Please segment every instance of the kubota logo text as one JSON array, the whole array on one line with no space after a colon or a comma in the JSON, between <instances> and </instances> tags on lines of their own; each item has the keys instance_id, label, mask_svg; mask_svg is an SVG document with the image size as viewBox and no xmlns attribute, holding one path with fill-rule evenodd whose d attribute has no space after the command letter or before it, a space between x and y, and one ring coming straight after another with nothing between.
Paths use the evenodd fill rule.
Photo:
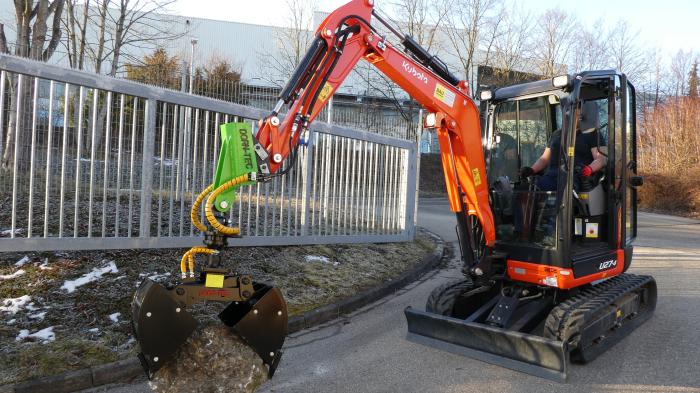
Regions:
<instances>
[{"instance_id":1,"label":"kubota logo text","mask_svg":"<svg viewBox=\"0 0 700 393\"><path fill-rule=\"evenodd\" d=\"M406 72L412 75L418 79L426 84L428 84L428 79L423 72L416 70L416 68L409 63L405 61L403 61L402 66Z\"/></svg>"}]
</instances>

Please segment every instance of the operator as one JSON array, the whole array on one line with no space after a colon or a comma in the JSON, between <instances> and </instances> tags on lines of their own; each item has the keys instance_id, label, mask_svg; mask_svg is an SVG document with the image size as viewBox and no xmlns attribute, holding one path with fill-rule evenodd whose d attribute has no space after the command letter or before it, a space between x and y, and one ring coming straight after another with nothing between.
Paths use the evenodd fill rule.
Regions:
<instances>
[{"instance_id":1,"label":"operator","mask_svg":"<svg viewBox=\"0 0 700 393\"><path fill-rule=\"evenodd\" d=\"M574 188L580 191L582 183L588 180L596 173L605 167L608 158L603 154L606 143L605 138L599 138L598 127L598 107L595 101L587 101L582 104L581 116L575 142L574 163L575 173L580 176L574 177ZM561 129L557 129L551 136L550 143L541 156L531 167L525 166L520 169L520 177L527 177L537 174L544 170L544 174L537 181L538 188L543 191L557 191L557 184L559 157L561 150Z\"/></svg>"}]
</instances>

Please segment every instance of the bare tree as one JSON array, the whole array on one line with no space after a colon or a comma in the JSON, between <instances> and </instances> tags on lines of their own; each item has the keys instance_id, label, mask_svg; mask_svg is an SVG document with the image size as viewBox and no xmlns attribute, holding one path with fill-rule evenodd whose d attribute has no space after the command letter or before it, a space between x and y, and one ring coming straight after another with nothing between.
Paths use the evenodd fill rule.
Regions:
<instances>
[{"instance_id":1,"label":"bare tree","mask_svg":"<svg viewBox=\"0 0 700 393\"><path fill-rule=\"evenodd\" d=\"M27 57L35 60L46 61L52 57L61 39L61 16L63 12L64 0L55 0L51 2L47 0L15 0L16 40L14 47L15 56ZM24 131L25 116L17 116L17 110L19 102L24 102L29 96L30 84L27 80L19 87L18 78L12 77L9 84L10 90L10 109L7 130L2 130L0 124L0 132L4 132L6 136L5 140L6 144L2 159L2 167L7 168L14 159L14 150L15 138L19 138L23 135L16 135L16 130ZM0 24L0 53L10 53L9 47L4 29L4 24ZM20 88L21 94L17 94Z\"/></svg>"},{"instance_id":2,"label":"bare tree","mask_svg":"<svg viewBox=\"0 0 700 393\"><path fill-rule=\"evenodd\" d=\"M496 75L496 83L499 85L522 82L519 77L525 74L515 71L529 71L531 67L532 47L532 43L530 39L534 26L534 19L533 14L522 8L518 8L514 5L509 9L503 9L499 15L500 25L500 29L497 35L495 36L492 65L496 71L503 75Z\"/></svg>"},{"instance_id":3,"label":"bare tree","mask_svg":"<svg viewBox=\"0 0 700 393\"><path fill-rule=\"evenodd\" d=\"M260 73L259 77L269 83L280 87L285 81L289 79L313 40L313 15L317 8L317 0L286 0L288 16L285 27L276 28L274 39L277 51L276 55L271 56L268 51L258 53L261 63L266 65Z\"/></svg>"},{"instance_id":4,"label":"bare tree","mask_svg":"<svg viewBox=\"0 0 700 393\"><path fill-rule=\"evenodd\" d=\"M669 88L670 92L676 97L683 95L687 90L687 78L696 55L693 51L685 51L681 49L674 56L671 61L670 71Z\"/></svg>"},{"instance_id":5,"label":"bare tree","mask_svg":"<svg viewBox=\"0 0 700 393\"><path fill-rule=\"evenodd\" d=\"M574 37L579 25L574 15L568 13L560 9L556 8L547 10L539 18L534 33L535 39L537 44L534 47L534 54L537 60L540 72L546 77L551 77L562 71L562 68L567 62Z\"/></svg>"},{"instance_id":6,"label":"bare tree","mask_svg":"<svg viewBox=\"0 0 700 393\"><path fill-rule=\"evenodd\" d=\"M579 72L587 70L592 70L604 68L608 65L608 51L606 47L608 43L605 36L605 31L603 19L599 19L589 28L582 27L576 31L573 37L575 44L572 51L571 67L573 72Z\"/></svg>"},{"instance_id":7,"label":"bare tree","mask_svg":"<svg viewBox=\"0 0 700 393\"><path fill-rule=\"evenodd\" d=\"M90 7L90 0L85 0L81 5L79 0L66 0L65 8L66 12L63 18L63 27L69 34L63 42L68 55L69 64L71 68L84 69L87 40L87 30ZM80 12L83 14L78 14Z\"/></svg>"},{"instance_id":8,"label":"bare tree","mask_svg":"<svg viewBox=\"0 0 700 393\"><path fill-rule=\"evenodd\" d=\"M466 80L476 82L475 57L481 49L484 58L479 59L481 65L488 65L494 45L499 35L499 27L505 13L501 0L456 0L444 2L445 10L455 10L447 13L445 30L448 39L451 44L453 52L461 64L463 73Z\"/></svg>"},{"instance_id":9,"label":"bare tree","mask_svg":"<svg viewBox=\"0 0 700 393\"><path fill-rule=\"evenodd\" d=\"M438 52L442 49L437 38L438 32L446 22L448 13L451 11L451 7L445 6L435 7L435 0L395 0L390 3L402 26L405 30L404 33L415 39L418 43L429 51ZM449 4L455 0L446 0L445 2Z\"/></svg>"},{"instance_id":10,"label":"bare tree","mask_svg":"<svg viewBox=\"0 0 700 393\"><path fill-rule=\"evenodd\" d=\"M647 53L639 46L638 41L639 31L631 31L627 22L622 20L615 23L615 28L610 31L607 41L608 49L608 57L611 64L614 68L626 74L633 80L638 79L646 72L649 67Z\"/></svg>"}]
</instances>

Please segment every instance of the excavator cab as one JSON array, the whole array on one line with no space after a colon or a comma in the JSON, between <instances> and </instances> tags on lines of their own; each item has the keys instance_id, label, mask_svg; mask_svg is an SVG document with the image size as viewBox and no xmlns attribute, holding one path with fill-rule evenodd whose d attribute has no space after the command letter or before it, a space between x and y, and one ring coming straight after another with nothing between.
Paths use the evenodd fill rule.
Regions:
<instances>
[{"instance_id":1,"label":"excavator cab","mask_svg":"<svg viewBox=\"0 0 700 393\"><path fill-rule=\"evenodd\" d=\"M636 153L635 92L625 75L614 71L590 71L481 92L482 135L492 213L494 217L496 239L494 248L474 253L474 248L484 248L478 237L468 237L463 234L479 234L478 225L465 230L458 228L461 252L483 255L476 269L465 260L464 278L449 282L435 289L426 303L426 311L407 307L408 336L410 340L554 380L565 380L569 360L584 363L590 361L651 316L656 304L656 284L652 277L624 273L630 266L637 229L637 188L643 181L637 174ZM587 148L597 150L608 162L592 176L582 176L577 138L588 138ZM550 179L542 180L543 175L523 176L520 168L534 164L548 147L550 151Z\"/></svg>"},{"instance_id":2,"label":"excavator cab","mask_svg":"<svg viewBox=\"0 0 700 393\"><path fill-rule=\"evenodd\" d=\"M551 80L528 83L498 89L486 93L492 99L482 101L487 172L496 229L496 253L501 252L518 261L573 269L580 276L597 272L596 260L615 258L619 249L627 256L624 271L628 267L632 252L632 242L636 234L636 187L642 182L636 172L636 137L634 88L624 75L611 71L589 71L564 80L572 80L562 88L556 88ZM542 173L529 177L520 176L520 168L532 165L548 147L551 151L550 171L556 171L555 190L544 189L540 180ZM581 163L588 164L579 149L595 148L605 159L605 166L590 176L580 174ZM588 144L581 148L576 138L588 138Z\"/></svg>"}]
</instances>

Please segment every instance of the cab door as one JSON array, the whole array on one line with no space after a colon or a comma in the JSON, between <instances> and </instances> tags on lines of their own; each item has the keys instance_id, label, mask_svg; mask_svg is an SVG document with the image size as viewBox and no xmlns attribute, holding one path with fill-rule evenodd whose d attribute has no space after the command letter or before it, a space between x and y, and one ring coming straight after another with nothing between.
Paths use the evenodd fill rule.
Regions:
<instances>
[{"instance_id":1,"label":"cab door","mask_svg":"<svg viewBox=\"0 0 700 393\"><path fill-rule=\"evenodd\" d=\"M625 245L630 247L637 234L637 191L636 187L641 184L641 178L638 177L637 170L637 144L636 115L636 98L634 86L623 76L623 86L625 89L626 122L625 123L625 169L626 173L625 196Z\"/></svg>"},{"instance_id":2,"label":"cab door","mask_svg":"<svg viewBox=\"0 0 700 393\"><path fill-rule=\"evenodd\" d=\"M613 164L614 180L612 187L615 217L613 241L617 249L624 249L631 246L637 234L637 191L634 187L640 183L637 173L636 118L636 109L635 90L632 84L627 81L625 75L616 75L614 93L614 123L611 137L612 153L610 158Z\"/></svg>"}]
</instances>

